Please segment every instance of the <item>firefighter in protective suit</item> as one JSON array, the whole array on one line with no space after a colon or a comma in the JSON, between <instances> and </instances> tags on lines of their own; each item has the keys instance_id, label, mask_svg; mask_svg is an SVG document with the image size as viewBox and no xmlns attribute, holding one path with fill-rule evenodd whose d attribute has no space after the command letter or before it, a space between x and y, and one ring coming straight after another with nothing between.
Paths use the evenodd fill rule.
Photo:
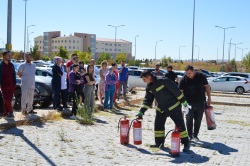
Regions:
<instances>
[{"instance_id":1,"label":"firefighter in protective suit","mask_svg":"<svg viewBox=\"0 0 250 166\"><path fill-rule=\"evenodd\" d=\"M167 117L170 117L174 122L180 133L181 142L184 146L183 152L189 152L190 146L188 136L184 122L181 109L181 103L185 107L187 107L187 103L183 94L178 88L174 82L167 78L160 78L153 76L149 71L145 71L141 73L141 77L146 84L147 82L146 93L145 97L143 101L143 105L140 110L140 112L136 115L138 119L142 119L142 117L147 109L151 108L154 99L157 101L158 105L156 109L156 113L154 129L155 139L155 145L151 145L150 147L159 147L164 145L165 131L165 124Z\"/></svg>"}]
</instances>

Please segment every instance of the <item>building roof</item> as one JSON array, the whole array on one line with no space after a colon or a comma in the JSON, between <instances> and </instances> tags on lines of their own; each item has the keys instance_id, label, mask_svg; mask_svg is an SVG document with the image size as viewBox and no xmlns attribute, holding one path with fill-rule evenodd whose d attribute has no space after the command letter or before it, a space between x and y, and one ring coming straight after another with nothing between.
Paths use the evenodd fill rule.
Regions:
<instances>
[{"instance_id":1,"label":"building roof","mask_svg":"<svg viewBox=\"0 0 250 166\"><path fill-rule=\"evenodd\" d=\"M96 41L107 42L115 42L115 39L103 38L96 38ZM116 42L125 43L131 43L131 42L121 39L116 39Z\"/></svg>"}]
</instances>

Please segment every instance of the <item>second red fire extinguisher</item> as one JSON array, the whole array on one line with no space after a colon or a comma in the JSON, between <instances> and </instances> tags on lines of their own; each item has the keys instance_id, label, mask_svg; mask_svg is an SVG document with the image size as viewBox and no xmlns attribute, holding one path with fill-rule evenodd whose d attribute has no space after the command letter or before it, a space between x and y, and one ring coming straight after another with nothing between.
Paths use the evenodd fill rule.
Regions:
<instances>
[{"instance_id":1,"label":"second red fire extinguisher","mask_svg":"<svg viewBox=\"0 0 250 166\"><path fill-rule=\"evenodd\" d=\"M134 143L135 145L139 145L142 144L142 125L141 121L140 121L136 119L136 120L133 121L133 131Z\"/></svg>"},{"instance_id":2,"label":"second red fire extinguisher","mask_svg":"<svg viewBox=\"0 0 250 166\"><path fill-rule=\"evenodd\" d=\"M212 130L216 129L215 119L214 114L213 107L211 106L206 106L205 115L206 115L207 127L208 130Z\"/></svg>"}]
</instances>

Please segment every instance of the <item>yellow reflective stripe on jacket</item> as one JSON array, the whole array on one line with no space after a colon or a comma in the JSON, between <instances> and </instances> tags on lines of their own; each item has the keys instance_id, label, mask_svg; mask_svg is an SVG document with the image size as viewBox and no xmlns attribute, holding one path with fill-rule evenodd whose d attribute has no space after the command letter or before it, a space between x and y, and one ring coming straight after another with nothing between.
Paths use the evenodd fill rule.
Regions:
<instances>
[{"instance_id":1,"label":"yellow reflective stripe on jacket","mask_svg":"<svg viewBox=\"0 0 250 166\"><path fill-rule=\"evenodd\" d=\"M183 92L181 95L176 98L179 100L184 97L184 96Z\"/></svg>"},{"instance_id":2,"label":"yellow reflective stripe on jacket","mask_svg":"<svg viewBox=\"0 0 250 166\"><path fill-rule=\"evenodd\" d=\"M149 92L152 93L151 89Z\"/></svg>"},{"instance_id":3,"label":"yellow reflective stripe on jacket","mask_svg":"<svg viewBox=\"0 0 250 166\"><path fill-rule=\"evenodd\" d=\"M188 134L186 130L182 132L180 132L180 138L184 138L188 137Z\"/></svg>"},{"instance_id":4,"label":"yellow reflective stripe on jacket","mask_svg":"<svg viewBox=\"0 0 250 166\"><path fill-rule=\"evenodd\" d=\"M177 107L180 103L179 100L177 103L170 107L169 106L169 111L170 111Z\"/></svg>"},{"instance_id":5,"label":"yellow reflective stripe on jacket","mask_svg":"<svg viewBox=\"0 0 250 166\"><path fill-rule=\"evenodd\" d=\"M164 111L157 107L156 110L160 112L161 113L165 112Z\"/></svg>"},{"instance_id":6,"label":"yellow reflective stripe on jacket","mask_svg":"<svg viewBox=\"0 0 250 166\"><path fill-rule=\"evenodd\" d=\"M144 105L140 108L143 108L150 109L150 107L146 105Z\"/></svg>"},{"instance_id":7,"label":"yellow reflective stripe on jacket","mask_svg":"<svg viewBox=\"0 0 250 166\"><path fill-rule=\"evenodd\" d=\"M155 131L155 137L165 137L165 131L164 130L162 131Z\"/></svg>"},{"instance_id":8,"label":"yellow reflective stripe on jacket","mask_svg":"<svg viewBox=\"0 0 250 166\"><path fill-rule=\"evenodd\" d=\"M159 86L157 89L156 87L156 91L159 91L164 88L164 85Z\"/></svg>"}]
</instances>

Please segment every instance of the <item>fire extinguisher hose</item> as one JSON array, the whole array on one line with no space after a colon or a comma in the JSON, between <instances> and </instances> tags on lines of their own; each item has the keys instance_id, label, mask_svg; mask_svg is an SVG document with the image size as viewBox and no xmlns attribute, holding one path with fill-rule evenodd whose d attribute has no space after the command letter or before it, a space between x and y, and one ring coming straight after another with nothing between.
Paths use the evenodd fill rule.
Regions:
<instances>
[{"instance_id":1,"label":"fire extinguisher hose","mask_svg":"<svg viewBox=\"0 0 250 166\"><path fill-rule=\"evenodd\" d=\"M159 148L161 148L163 145L166 138L171 131L176 131L173 129L171 130L169 130L166 135L165 134L164 141L160 144Z\"/></svg>"},{"instance_id":2,"label":"fire extinguisher hose","mask_svg":"<svg viewBox=\"0 0 250 166\"><path fill-rule=\"evenodd\" d=\"M136 120L138 119L133 119L130 124L129 129L127 133L126 137L124 141L124 146L126 141L127 141L129 134L132 124L132 123Z\"/></svg>"},{"instance_id":3,"label":"fire extinguisher hose","mask_svg":"<svg viewBox=\"0 0 250 166\"><path fill-rule=\"evenodd\" d=\"M120 118L118 122L118 131L119 133L120 123L120 122L122 118Z\"/></svg>"}]
</instances>

